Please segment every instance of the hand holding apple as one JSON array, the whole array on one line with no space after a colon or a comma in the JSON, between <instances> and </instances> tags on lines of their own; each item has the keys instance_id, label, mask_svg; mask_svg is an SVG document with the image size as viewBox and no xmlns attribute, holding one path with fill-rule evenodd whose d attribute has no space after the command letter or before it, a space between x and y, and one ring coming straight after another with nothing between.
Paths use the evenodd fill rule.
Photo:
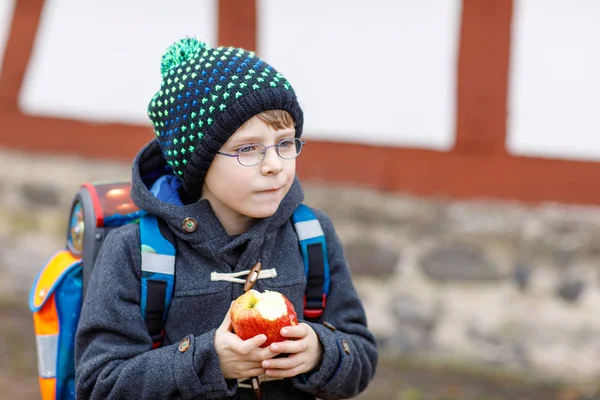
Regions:
<instances>
[{"instance_id":1,"label":"hand holding apple","mask_svg":"<svg viewBox=\"0 0 600 400\"><path fill-rule=\"evenodd\" d=\"M234 331L243 341L261 334L266 335L267 339L260 347L266 347L275 342L280 342L287 339L281 335L281 329L285 327L298 325L297 315L291 302L281 293L274 291L266 291L262 293L252 289L235 299L230 310L231 323Z\"/></svg>"},{"instance_id":2,"label":"hand holding apple","mask_svg":"<svg viewBox=\"0 0 600 400\"><path fill-rule=\"evenodd\" d=\"M263 361L261 365L265 370L267 376L279 378L286 378L313 371L318 368L322 361L323 353L323 347L317 335L311 326L306 323L301 323L297 325L288 327L282 329L283 336L290 340L274 343L268 346L272 353L283 353L289 355L286 357L274 357Z\"/></svg>"},{"instance_id":3,"label":"hand holding apple","mask_svg":"<svg viewBox=\"0 0 600 400\"><path fill-rule=\"evenodd\" d=\"M216 330L214 342L215 349L219 358L220 368L223 375L226 379L233 379L246 378L250 376L258 376L265 372L261 365L262 361L269 359L277 355L268 348L260 348L266 339L265 335L261 334L243 341L238 335L232 333L232 326L229 312L227 312L220 327Z\"/></svg>"}]
</instances>

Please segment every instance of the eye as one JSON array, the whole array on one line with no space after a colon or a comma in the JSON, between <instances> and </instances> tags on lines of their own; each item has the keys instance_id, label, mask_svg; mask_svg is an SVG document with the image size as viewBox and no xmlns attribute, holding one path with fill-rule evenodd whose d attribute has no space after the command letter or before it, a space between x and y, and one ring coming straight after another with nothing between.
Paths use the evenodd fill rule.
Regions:
<instances>
[{"instance_id":1,"label":"eye","mask_svg":"<svg viewBox=\"0 0 600 400\"><path fill-rule=\"evenodd\" d=\"M249 144L251 145L246 145L241 147L236 151L241 154L245 154L254 152L258 152L259 150L257 145Z\"/></svg>"},{"instance_id":2,"label":"eye","mask_svg":"<svg viewBox=\"0 0 600 400\"><path fill-rule=\"evenodd\" d=\"M289 139L284 139L279 142L278 147L283 149L288 148L294 146L294 139L288 138Z\"/></svg>"}]
</instances>

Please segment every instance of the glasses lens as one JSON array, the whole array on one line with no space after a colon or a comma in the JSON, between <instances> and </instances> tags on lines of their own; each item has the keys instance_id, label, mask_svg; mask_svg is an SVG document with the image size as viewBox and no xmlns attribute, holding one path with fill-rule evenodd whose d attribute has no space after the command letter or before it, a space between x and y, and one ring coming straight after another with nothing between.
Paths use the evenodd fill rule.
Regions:
<instances>
[{"instance_id":1,"label":"glasses lens","mask_svg":"<svg viewBox=\"0 0 600 400\"><path fill-rule=\"evenodd\" d=\"M263 146L259 144L252 144L245 146L241 147L238 151L238 159L239 163L245 166L250 166L255 165L261 162L264 156L265 151Z\"/></svg>"},{"instance_id":2,"label":"glasses lens","mask_svg":"<svg viewBox=\"0 0 600 400\"><path fill-rule=\"evenodd\" d=\"M289 139L285 139L279 142L277 146L277 151L280 157L284 159L291 159L296 158L300 154L302 147L302 141L298 138L291 138Z\"/></svg>"}]
</instances>

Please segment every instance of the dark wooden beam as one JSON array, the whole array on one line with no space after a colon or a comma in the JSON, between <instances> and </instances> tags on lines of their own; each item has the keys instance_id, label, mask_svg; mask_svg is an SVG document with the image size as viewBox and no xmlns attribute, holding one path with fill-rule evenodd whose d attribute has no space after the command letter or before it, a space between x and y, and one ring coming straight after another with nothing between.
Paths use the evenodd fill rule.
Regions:
<instances>
[{"instance_id":1,"label":"dark wooden beam","mask_svg":"<svg viewBox=\"0 0 600 400\"><path fill-rule=\"evenodd\" d=\"M18 0L15 4L13 19L10 29L4 55L2 69L2 73L0 77L0 108L3 112L19 112L17 103L22 84L29 62L34 45L41 15L44 5L44 0Z\"/></svg>"},{"instance_id":2,"label":"dark wooden beam","mask_svg":"<svg viewBox=\"0 0 600 400\"><path fill-rule=\"evenodd\" d=\"M508 80L511 26L513 5L512 0L463 0L462 19L458 59L457 110L457 128L454 150L464 154L477 154L482 155L505 154Z\"/></svg>"},{"instance_id":3,"label":"dark wooden beam","mask_svg":"<svg viewBox=\"0 0 600 400\"><path fill-rule=\"evenodd\" d=\"M219 0L218 15L218 44L224 46L233 46L255 51L257 50L257 31L256 0Z\"/></svg>"}]
</instances>

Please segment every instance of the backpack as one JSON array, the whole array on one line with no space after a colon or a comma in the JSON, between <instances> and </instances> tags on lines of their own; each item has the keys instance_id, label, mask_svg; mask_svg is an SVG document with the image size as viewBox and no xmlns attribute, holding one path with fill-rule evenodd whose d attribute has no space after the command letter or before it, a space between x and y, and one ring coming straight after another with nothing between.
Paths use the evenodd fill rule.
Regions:
<instances>
[{"instance_id":1,"label":"backpack","mask_svg":"<svg viewBox=\"0 0 600 400\"><path fill-rule=\"evenodd\" d=\"M176 249L173 234L163 221L137 208L130 198L131 183L124 181L118 182L84 183L74 198L69 218L66 247L54 254L40 271L33 283L29 298L29 306L33 316L36 341L39 382L42 400L63 400L75 398L74 342L82 304L95 260L105 237L111 230L128 223L138 223L140 227L141 254L142 258L141 301L140 308L153 342L153 348L159 347L163 338L163 329L174 290ZM324 234L319 222L310 208L302 204L293 212L292 221L298 237L307 283L304 299L304 319L316 322L323 312L330 283L327 249Z\"/></svg>"}]
</instances>

